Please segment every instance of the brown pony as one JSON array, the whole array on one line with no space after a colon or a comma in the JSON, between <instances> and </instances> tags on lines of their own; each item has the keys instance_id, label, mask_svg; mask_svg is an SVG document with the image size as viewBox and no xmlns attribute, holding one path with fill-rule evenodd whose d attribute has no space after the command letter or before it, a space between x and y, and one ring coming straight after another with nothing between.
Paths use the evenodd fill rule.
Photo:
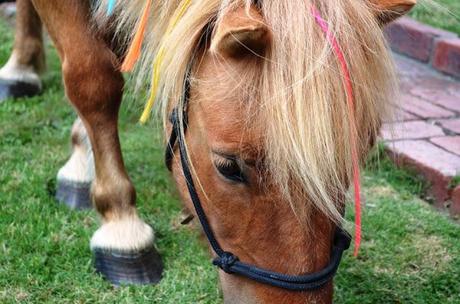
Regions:
<instances>
[{"instance_id":1,"label":"brown pony","mask_svg":"<svg viewBox=\"0 0 460 304\"><path fill-rule=\"evenodd\" d=\"M394 79L391 62L381 29L384 24L406 12L415 4L415 0L305 0L271 1L210 0L192 1L175 23L183 1L154 1L147 27L142 60L138 66L138 84L146 83L143 77L149 74L155 57L160 54L162 59L155 72L159 91L157 102L163 113L166 130L170 130L168 118L173 108L182 106L185 78L190 84L187 132L182 122L179 130L184 138L198 194L215 235L224 249L233 252L244 262L284 274L297 275L319 271L328 265L335 226L342 225L345 196L353 174L351 136L356 134L359 159L363 160L374 142L394 89ZM138 18L145 5L145 0L117 1L113 17L106 18L106 1L100 1L93 12L87 1L66 1L32 0L55 43L62 60L66 92L87 130L93 148L96 172L93 188L94 203L103 220L91 243L96 256L97 267L110 279L120 272L128 270L127 281L142 281L123 264L128 259L137 272L146 261L161 269L157 256L151 252L153 238L151 229L136 216L135 193L123 166L117 132L117 117L123 86L118 51L105 41L114 32L123 50L138 22ZM332 299L332 281L313 292L293 292L267 285L220 271L225 303L330 303ZM328 24L329 31L339 43L350 72L355 105L353 114L349 112L340 63L324 33L313 17L312 7L319 11ZM194 213L178 156L172 160L173 173L185 205ZM92 14L96 16L96 26L91 24ZM349 125L351 114L354 123Z\"/></svg>"}]
</instances>

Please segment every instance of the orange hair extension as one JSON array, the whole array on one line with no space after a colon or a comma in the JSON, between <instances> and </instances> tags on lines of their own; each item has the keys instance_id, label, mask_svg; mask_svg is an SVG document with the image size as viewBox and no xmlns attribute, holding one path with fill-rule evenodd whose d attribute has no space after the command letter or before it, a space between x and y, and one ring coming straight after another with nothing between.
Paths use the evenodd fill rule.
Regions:
<instances>
[{"instance_id":1,"label":"orange hair extension","mask_svg":"<svg viewBox=\"0 0 460 304\"><path fill-rule=\"evenodd\" d=\"M139 22L139 24L131 44L129 48L123 63L121 67L121 72L127 72L132 71L136 62L140 57L142 45L144 38L149 15L152 3L152 0L147 0L146 4Z\"/></svg>"}]
</instances>

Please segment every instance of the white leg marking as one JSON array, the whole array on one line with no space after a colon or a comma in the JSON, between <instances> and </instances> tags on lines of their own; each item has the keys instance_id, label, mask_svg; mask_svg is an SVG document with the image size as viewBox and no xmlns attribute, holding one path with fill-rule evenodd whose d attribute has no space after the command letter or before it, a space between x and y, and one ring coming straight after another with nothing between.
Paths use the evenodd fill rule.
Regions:
<instances>
[{"instance_id":1,"label":"white leg marking","mask_svg":"<svg viewBox=\"0 0 460 304\"><path fill-rule=\"evenodd\" d=\"M128 218L118 220L105 223L94 233L90 243L91 249L106 249L125 252L133 252L142 250L153 246L154 238L153 229L145 223L136 215Z\"/></svg>"},{"instance_id":2,"label":"white leg marking","mask_svg":"<svg viewBox=\"0 0 460 304\"><path fill-rule=\"evenodd\" d=\"M95 176L95 167L91 144L84 126L79 117L75 122L72 128L72 137L76 138L77 142L73 147L72 155L65 165L59 170L57 177L58 180L63 180L81 183L89 183L93 181Z\"/></svg>"},{"instance_id":3,"label":"white leg marking","mask_svg":"<svg viewBox=\"0 0 460 304\"><path fill-rule=\"evenodd\" d=\"M14 50L9 59L5 65L0 69L0 79L3 79L13 81L19 81L35 85L41 89L42 84L39 76L32 66L28 66L18 63L16 54L15 54Z\"/></svg>"}]
</instances>

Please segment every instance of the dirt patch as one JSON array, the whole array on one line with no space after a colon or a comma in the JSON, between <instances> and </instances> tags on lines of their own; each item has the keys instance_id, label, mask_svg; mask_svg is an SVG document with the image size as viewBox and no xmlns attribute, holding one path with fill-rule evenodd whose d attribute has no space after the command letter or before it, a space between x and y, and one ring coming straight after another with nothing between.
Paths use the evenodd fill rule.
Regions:
<instances>
[{"instance_id":1,"label":"dirt patch","mask_svg":"<svg viewBox=\"0 0 460 304\"><path fill-rule=\"evenodd\" d=\"M412 245L419 258L416 260L411 262L409 266L413 271L427 270L440 271L447 270L450 266L450 262L452 261L452 257L447 249L443 244L442 238L434 235L429 236L421 234L417 234L412 236Z\"/></svg>"}]
</instances>

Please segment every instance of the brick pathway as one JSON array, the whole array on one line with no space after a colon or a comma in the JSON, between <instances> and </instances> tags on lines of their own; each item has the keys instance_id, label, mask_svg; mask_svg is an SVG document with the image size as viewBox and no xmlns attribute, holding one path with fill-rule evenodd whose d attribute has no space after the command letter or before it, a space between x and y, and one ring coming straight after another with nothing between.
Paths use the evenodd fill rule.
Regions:
<instances>
[{"instance_id":1,"label":"brick pathway","mask_svg":"<svg viewBox=\"0 0 460 304\"><path fill-rule=\"evenodd\" d=\"M434 200L437 207L448 209L452 215L460 215L460 185L454 185L453 178L460 176L460 82L444 76L434 71L427 65L399 55L395 55L400 80L401 92L400 100L396 102L398 108L393 121L385 123L382 132L383 137L390 155L397 164L413 167L417 172L423 175L430 184L429 194Z\"/></svg>"}]
</instances>

